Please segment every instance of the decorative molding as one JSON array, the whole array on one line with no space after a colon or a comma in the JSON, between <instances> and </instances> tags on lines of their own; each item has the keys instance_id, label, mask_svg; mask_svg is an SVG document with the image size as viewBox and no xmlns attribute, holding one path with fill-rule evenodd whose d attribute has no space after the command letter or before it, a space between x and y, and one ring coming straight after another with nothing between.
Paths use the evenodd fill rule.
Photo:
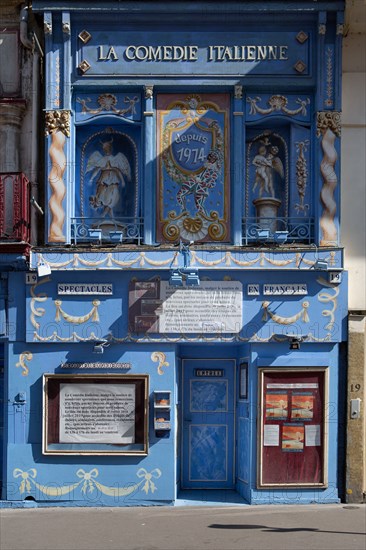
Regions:
<instances>
[{"instance_id":1,"label":"decorative molding","mask_svg":"<svg viewBox=\"0 0 366 550\"><path fill-rule=\"evenodd\" d=\"M296 36L297 41L301 44L305 43L308 39L309 35L304 31L300 31Z\"/></svg>"},{"instance_id":2,"label":"decorative molding","mask_svg":"<svg viewBox=\"0 0 366 550\"><path fill-rule=\"evenodd\" d=\"M241 85L235 85L234 88L234 95L235 99L242 99L243 95L243 86Z\"/></svg>"},{"instance_id":3,"label":"decorative molding","mask_svg":"<svg viewBox=\"0 0 366 550\"><path fill-rule=\"evenodd\" d=\"M48 22L44 22L44 34L47 35L51 35L52 33L52 24Z\"/></svg>"},{"instance_id":4,"label":"decorative molding","mask_svg":"<svg viewBox=\"0 0 366 550\"><path fill-rule=\"evenodd\" d=\"M317 282L321 285L333 290L334 294L332 295L325 291L318 294L318 300L323 303L332 303L332 309L326 309L321 312L324 317L329 317L330 319L329 323L324 327L327 330L332 331L335 326L335 314L337 307L337 299L341 288L337 285L333 285L327 281L322 277L318 277Z\"/></svg>"},{"instance_id":5,"label":"decorative molding","mask_svg":"<svg viewBox=\"0 0 366 550\"><path fill-rule=\"evenodd\" d=\"M88 61L84 60L82 60L78 66L78 68L82 74L86 73L91 67L91 66Z\"/></svg>"},{"instance_id":6,"label":"decorative molding","mask_svg":"<svg viewBox=\"0 0 366 550\"><path fill-rule=\"evenodd\" d=\"M307 113L307 107L310 103L310 98L303 99L297 98L295 102L301 106L297 109L290 109L287 107L288 103L288 99L284 96L280 95L272 95L267 101L269 108L265 109L258 106L257 103L261 101L261 98L257 96L258 97L252 98L248 97L246 102L250 103L250 115L260 114L267 115L272 113L281 111L286 114L292 116L300 114L306 117Z\"/></svg>"},{"instance_id":7,"label":"decorative molding","mask_svg":"<svg viewBox=\"0 0 366 550\"><path fill-rule=\"evenodd\" d=\"M119 483L109 486L104 485L97 481L99 473L98 469L94 468L88 472L80 468L76 473L77 481L68 485L62 485L53 482L49 485L41 484L36 481L37 475L37 470L32 468L25 471L16 467L13 471L13 477L21 479L19 487L20 494L31 493L33 487L48 497L58 497L67 495L80 486L82 494L91 493L96 489L108 497L125 497L134 493L141 489L147 496L151 490L153 494L157 489L154 481L160 478L162 474L160 469L156 468L150 472L143 468L139 468L135 475L141 480L136 483L129 482L121 488Z\"/></svg>"},{"instance_id":8,"label":"decorative molding","mask_svg":"<svg viewBox=\"0 0 366 550\"><path fill-rule=\"evenodd\" d=\"M327 96L325 102L325 106L329 108L333 107L333 49L329 47L325 51L326 59L326 94Z\"/></svg>"},{"instance_id":9,"label":"decorative molding","mask_svg":"<svg viewBox=\"0 0 366 550\"><path fill-rule=\"evenodd\" d=\"M42 279L36 284L31 286L30 291L31 296L30 307L31 311L30 320L33 327L38 330L41 325L37 322L36 317L43 317L45 313L45 308L36 308L36 303L41 303L45 302L48 298L47 294L41 293L36 295L35 292L38 286L47 283L51 281L51 277L47 277Z\"/></svg>"},{"instance_id":10,"label":"decorative molding","mask_svg":"<svg viewBox=\"0 0 366 550\"><path fill-rule=\"evenodd\" d=\"M168 367L170 363L166 361L166 354L162 352L152 352L151 357L152 361L157 362L159 363L157 369L157 371L159 375L163 375L164 374L163 367Z\"/></svg>"},{"instance_id":11,"label":"decorative molding","mask_svg":"<svg viewBox=\"0 0 366 550\"><path fill-rule=\"evenodd\" d=\"M82 316L75 316L67 314L61 307L63 301L59 300L55 301L56 310L55 321L58 322L61 320L61 316L66 322L76 324L82 324L92 319L93 322L99 322L98 308L101 302L97 299L92 302L93 307L89 313Z\"/></svg>"},{"instance_id":12,"label":"decorative molding","mask_svg":"<svg viewBox=\"0 0 366 550\"><path fill-rule=\"evenodd\" d=\"M338 35L342 35L343 37L345 29L345 28L344 24L337 24L336 30L336 34Z\"/></svg>"},{"instance_id":13,"label":"decorative molding","mask_svg":"<svg viewBox=\"0 0 366 550\"><path fill-rule=\"evenodd\" d=\"M341 113L337 111L322 111L317 113L317 138L325 134L328 129L338 137L342 136L341 135Z\"/></svg>"},{"instance_id":14,"label":"decorative molding","mask_svg":"<svg viewBox=\"0 0 366 550\"><path fill-rule=\"evenodd\" d=\"M71 27L69 22L64 21L62 24L62 30L64 34L69 35L71 34Z\"/></svg>"},{"instance_id":15,"label":"decorative molding","mask_svg":"<svg viewBox=\"0 0 366 550\"><path fill-rule=\"evenodd\" d=\"M285 325L289 325L301 319L304 323L308 323L310 319L307 311L310 305L308 301L303 301L301 311L296 314L292 316L288 317L281 316L270 311L269 308L271 302L267 301L262 302L262 307L264 310L262 318L262 321L268 321L268 314L274 322L278 324Z\"/></svg>"},{"instance_id":16,"label":"decorative molding","mask_svg":"<svg viewBox=\"0 0 366 550\"><path fill-rule=\"evenodd\" d=\"M298 214L300 211L305 212L309 209L309 204L304 204L307 182L308 174L306 158L304 154L306 152L310 143L309 139L304 141L298 142L295 143L296 149L298 156L296 160L296 183L300 201L295 204L295 209Z\"/></svg>"},{"instance_id":17,"label":"decorative molding","mask_svg":"<svg viewBox=\"0 0 366 550\"><path fill-rule=\"evenodd\" d=\"M325 35L326 33L326 25L324 24L319 24L318 29L318 34L321 35Z\"/></svg>"},{"instance_id":18,"label":"decorative molding","mask_svg":"<svg viewBox=\"0 0 366 550\"><path fill-rule=\"evenodd\" d=\"M25 361L31 361L33 358L33 354L29 351L23 351L19 356L19 360L16 364L15 366L17 367L21 367L22 369L22 376L28 376L29 372L29 368Z\"/></svg>"},{"instance_id":19,"label":"decorative molding","mask_svg":"<svg viewBox=\"0 0 366 550\"><path fill-rule=\"evenodd\" d=\"M294 68L298 73L302 73L306 70L307 66L304 61L300 60L299 60L295 63Z\"/></svg>"},{"instance_id":20,"label":"decorative molding","mask_svg":"<svg viewBox=\"0 0 366 550\"><path fill-rule=\"evenodd\" d=\"M153 98L153 94L154 86L152 85L145 85L144 88L145 95L145 99L151 99Z\"/></svg>"},{"instance_id":21,"label":"decorative molding","mask_svg":"<svg viewBox=\"0 0 366 550\"><path fill-rule=\"evenodd\" d=\"M81 31L78 35L78 38L85 44L91 40L92 36L88 31L84 29L85 30Z\"/></svg>"},{"instance_id":22,"label":"decorative molding","mask_svg":"<svg viewBox=\"0 0 366 550\"><path fill-rule=\"evenodd\" d=\"M220 334L209 336L202 334L197 336L193 336L186 334L181 334L178 336L170 337L165 334L160 336L152 336L147 333L140 335L129 333L124 338L118 338L109 333L108 342L120 344L131 343L149 343L153 344L170 343L205 343L218 342L227 343L262 342L268 342L277 337L273 331L271 334L264 338L259 337L256 333L249 337L245 337L238 334L227 336ZM60 342L67 343L100 341L100 337L98 337L92 332L89 338L83 338L79 336L74 332L70 337L66 338L60 337L55 330L49 337L42 337L36 332L34 332L34 341L45 342ZM326 342L332 341L332 333L327 333L324 338L317 338L310 332L306 337L307 341ZM300 316L304 313L302 309Z\"/></svg>"},{"instance_id":23,"label":"decorative molding","mask_svg":"<svg viewBox=\"0 0 366 550\"><path fill-rule=\"evenodd\" d=\"M63 133L66 137L70 137L70 118L71 112L68 110L53 110L51 111L46 111L45 116L45 135L47 136L52 135L59 132Z\"/></svg>"},{"instance_id":24,"label":"decorative molding","mask_svg":"<svg viewBox=\"0 0 366 550\"><path fill-rule=\"evenodd\" d=\"M82 270L86 268L92 269L96 267L109 269L130 268L146 268L147 265L157 268L168 268L177 264L177 253L173 251L167 259L157 260L149 257L147 252L138 252L135 258L125 261L116 258L113 252L101 253L101 259L89 260L84 258L82 254L74 253L71 258L63 262L59 262L44 258L42 254L37 254L37 262L46 262L52 270L63 270L69 268L75 270ZM253 252L254 258L250 259L243 259L248 257L249 253L237 254L228 250L217 259L213 260L207 260L199 256L196 250L191 250L191 265L198 264L205 267L220 266L227 268L236 266L240 268L247 267L249 268L257 266L259 268L268 265L279 267L295 267L300 269L302 265L311 267L315 264L317 257L314 260L305 258L303 253L288 253L284 259L284 251L276 253L257 252ZM332 266L336 265L336 255L335 251L330 251L328 256L320 258L327 261Z\"/></svg>"},{"instance_id":25,"label":"decorative molding","mask_svg":"<svg viewBox=\"0 0 366 550\"><path fill-rule=\"evenodd\" d=\"M104 93L98 96L97 102L99 105L99 107L91 108L86 105L87 102L91 102L91 98L77 98L76 101L82 105L82 113L94 115L99 114L104 111L112 113L119 116L123 116L129 113L136 114L135 104L139 102L140 100L139 96L135 96L132 98L125 96L123 102L129 105L123 109L117 109L118 98L113 94L109 93Z\"/></svg>"}]
</instances>

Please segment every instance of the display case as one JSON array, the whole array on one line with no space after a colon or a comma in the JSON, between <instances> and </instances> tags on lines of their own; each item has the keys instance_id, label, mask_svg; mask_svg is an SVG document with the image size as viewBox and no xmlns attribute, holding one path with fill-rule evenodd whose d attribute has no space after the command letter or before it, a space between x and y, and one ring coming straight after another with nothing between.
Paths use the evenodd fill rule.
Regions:
<instances>
[{"instance_id":1,"label":"display case","mask_svg":"<svg viewBox=\"0 0 366 550\"><path fill-rule=\"evenodd\" d=\"M154 428L156 432L163 431L171 431L171 392L167 390L161 390L159 391L154 391Z\"/></svg>"}]
</instances>

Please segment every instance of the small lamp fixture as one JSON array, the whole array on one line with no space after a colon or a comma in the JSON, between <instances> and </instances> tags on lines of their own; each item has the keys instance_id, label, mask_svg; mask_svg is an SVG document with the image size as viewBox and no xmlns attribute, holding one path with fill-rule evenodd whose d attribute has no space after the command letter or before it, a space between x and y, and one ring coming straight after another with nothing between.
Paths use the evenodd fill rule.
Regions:
<instances>
[{"instance_id":1,"label":"small lamp fixture","mask_svg":"<svg viewBox=\"0 0 366 550\"><path fill-rule=\"evenodd\" d=\"M287 241L288 235L288 231L275 231L274 235L274 239L276 243L281 244L285 243Z\"/></svg>"},{"instance_id":2,"label":"small lamp fixture","mask_svg":"<svg viewBox=\"0 0 366 550\"><path fill-rule=\"evenodd\" d=\"M266 241L269 239L270 233L269 229L257 229L256 234L257 232L257 239L260 241Z\"/></svg>"}]
</instances>

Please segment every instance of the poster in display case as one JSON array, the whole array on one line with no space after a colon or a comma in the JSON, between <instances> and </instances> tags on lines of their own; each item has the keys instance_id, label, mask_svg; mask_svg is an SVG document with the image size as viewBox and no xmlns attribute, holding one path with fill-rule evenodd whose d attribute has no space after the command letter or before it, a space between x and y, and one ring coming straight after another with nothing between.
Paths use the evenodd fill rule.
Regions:
<instances>
[{"instance_id":1,"label":"poster in display case","mask_svg":"<svg viewBox=\"0 0 366 550\"><path fill-rule=\"evenodd\" d=\"M43 454L80 454L84 455L95 454L147 454L148 436L147 432L148 420L147 416L148 406L148 375L142 375L68 375L44 374Z\"/></svg>"},{"instance_id":2,"label":"poster in display case","mask_svg":"<svg viewBox=\"0 0 366 550\"><path fill-rule=\"evenodd\" d=\"M327 487L327 427L325 415L325 404L327 400L327 368L263 368L259 369L259 393L260 417L258 440L258 488L279 486Z\"/></svg>"}]
</instances>

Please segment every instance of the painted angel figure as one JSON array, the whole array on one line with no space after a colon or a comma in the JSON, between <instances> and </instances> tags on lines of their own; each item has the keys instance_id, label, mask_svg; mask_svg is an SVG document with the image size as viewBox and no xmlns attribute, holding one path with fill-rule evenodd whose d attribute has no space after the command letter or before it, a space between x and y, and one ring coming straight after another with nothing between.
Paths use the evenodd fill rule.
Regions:
<instances>
[{"instance_id":1,"label":"painted angel figure","mask_svg":"<svg viewBox=\"0 0 366 550\"><path fill-rule=\"evenodd\" d=\"M89 197L90 206L95 209L103 208L102 217L110 216L112 219L114 216L113 208L120 202L120 188L124 189L127 182L131 180L131 166L126 156L120 152L113 156L113 138L109 141L101 142L103 154L98 151L94 151L89 157L85 173L92 172L89 183L93 183L96 179L96 194Z\"/></svg>"},{"instance_id":2,"label":"painted angel figure","mask_svg":"<svg viewBox=\"0 0 366 550\"><path fill-rule=\"evenodd\" d=\"M279 151L278 146L270 146L268 151L267 146L263 145L259 147L258 153L253 159L252 163L256 168L256 175L253 189L253 193L258 185L259 187L259 197L261 197L265 192L267 196L275 197L274 180L274 172L278 173L283 180L284 176L284 171L283 164L280 158L277 156Z\"/></svg>"}]
</instances>

